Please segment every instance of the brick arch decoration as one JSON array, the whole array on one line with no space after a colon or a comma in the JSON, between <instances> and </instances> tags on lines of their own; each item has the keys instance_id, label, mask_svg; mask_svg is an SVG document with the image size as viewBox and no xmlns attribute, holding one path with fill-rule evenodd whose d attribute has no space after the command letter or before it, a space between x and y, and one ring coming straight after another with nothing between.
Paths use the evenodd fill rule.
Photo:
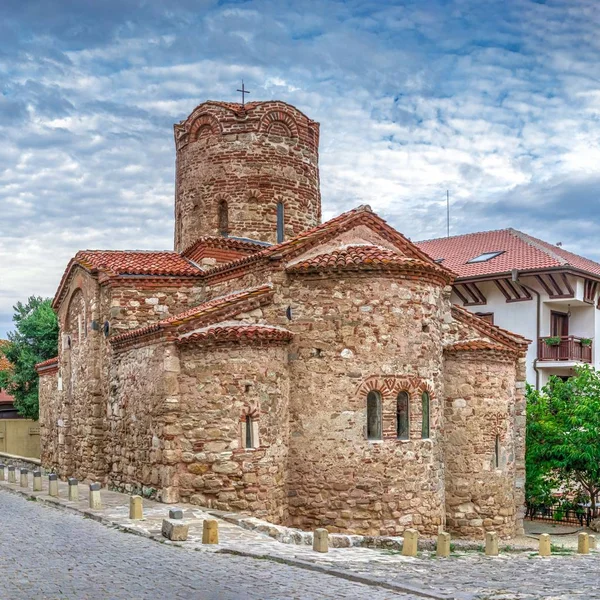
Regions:
<instances>
[{"instance_id":1,"label":"brick arch decoration","mask_svg":"<svg viewBox=\"0 0 600 600\"><path fill-rule=\"evenodd\" d=\"M264 115L259 124L259 132L264 133L268 133L272 132L278 135L283 135L296 138L299 136L297 122L288 114L280 109L275 111L272 111Z\"/></svg>"},{"instance_id":2,"label":"brick arch decoration","mask_svg":"<svg viewBox=\"0 0 600 600\"><path fill-rule=\"evenodd\" d=\"M82 323L85 328L86 314L86 307L85 296L81 288L77 287L70 296L68 306L65 317L64 326L64 330L70 337L73 343L77 343L79 339L78 318L80 314L84 322Z\"/></svg>"},{"instance_id":3,"label":"brick arch decoration","mask_svg":"<svg viewBox=\"0 0 600 600\"><path fill-rule=\"evenodd\" d=\"M434 399L433 388L429 382L416 376L391 376L375 375L369 377L357 386L356 393L358 399L361 403L370 391L374 390L380 392L382 399L383 433L383 439L405 444L406 440L397 440L395 428L396 410L396 399L398 394L403 391L407 392L409 396L410 432L410 442L419 439L416 429L421 415L421 396L423 392L428 392L431 403ZM438 418L434 413L430 411L430 426L433 431L437 428Z\"/></svg>"},{"instance_id":4,"label":"brick arch decoration","mask_svg":"<svg viewBox=\"0 0 600 600\"><path fill-rule=\"evenodd\" d=\"M375 390L380 392L383 399L388 399L395 398L399 392L404 391L408 392L411 398L426 391L433 399L433 390L430 383L418 377L412 376L386 376L374 375L363 381L357 388L356 395L362 397L367 395L369 391Z\"/></svg>"},{"instance_id":5,"label":"brick arch decoration","mask_svg":"<svg viewBox=\"0 0 600 600\"><path fill-rule=\"evenodd\" d=\"M262 197L262 192L258 189L250 189L246 191L245 195L245 199L248 201L257 201L261 199Z\"/></svg>"},{"instance_id":6,"label":"brick arch decoration","mask_svg":"<svg viewBox=\"0 0 600 600\"><path fill-rule=\"evenodd\" d=\"M191 141L195 141L206 135L221 135L222 131L221 126L217 119L213 116L208 114L203 114L198 117L195 120L192 124L189 131L189 138Z\"/></svg>"},{"instance_id":7,"label":"brick arch decoration","mask_svg":"<svg viewBox=\"0 0 600 600\"><path fill-rule=\"evenodd\" d=\"M260 416L260 409L258 405L245 404L242 410L240 417L240 422L244 422L248 416L252 419L257 420Z\"/></svg>"}]
</instances>

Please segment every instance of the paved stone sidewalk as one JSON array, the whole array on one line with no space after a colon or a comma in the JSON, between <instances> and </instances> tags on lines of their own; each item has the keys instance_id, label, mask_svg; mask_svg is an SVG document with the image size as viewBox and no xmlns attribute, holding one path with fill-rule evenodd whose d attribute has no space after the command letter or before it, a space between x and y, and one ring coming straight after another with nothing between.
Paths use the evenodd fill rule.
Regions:
<instances>
[{"instance_id":1,"label":"paved stone sidewalk","mask_svg":"<svg viewBox=\"0 0 600 600\"><path fill-rule=\"evenodd\" d=\"M353 547L332 549L326 554L315 553L310 546L281 543L266 535L246 529L219 519L220 546L206 546L201 544L202 521L206 518L214 518L213 511L205 511L189 505L180 505L191 525L189 541L180 545L205 553L224 551L280 560L326 570L338 571L342 574L363 576L366 580L382 581L400 588L441 598L504 600L529 600L545 598L555 600L578 598L600 599L600 555L596 552L584 557L570 554L544 559L534 556L531 551L504 554L497 558L487 558L479 552L457 552L449 560L436 559L432 553L422 552L417 559L404 557L398 552ZM76 509L110 524L135 532L160 539L160 523L167 514L170 506L145 500L145 521L133 522L128 519L128 495L103 490L102 495L105 508L102 512L88 510L87 486L80 486L80 501L77 506L65 500L67 493L67 483L60 482L62 499L49 499L44 492L35 494L41 499ZM0 486L9 487L14 491L23 491L19 486L0 482Z\"/></svg>"},{"instance_id":2,"label":"paved stone sidewalk","mask_svg":"<svg viewBox=\"0 0 600 600\"><path fill-rule=\"evenodd\" d=\"M368 598L374 600L416 600L414 596L401 594L270 561L213 553L191 552L173 545L161 544L139 536L127 535L76 514L58 510L39 502L28 502L23 498L0 489L0 600L155 600L160 597L169 600L331 600Z\"/></svg>"}]
</instances>

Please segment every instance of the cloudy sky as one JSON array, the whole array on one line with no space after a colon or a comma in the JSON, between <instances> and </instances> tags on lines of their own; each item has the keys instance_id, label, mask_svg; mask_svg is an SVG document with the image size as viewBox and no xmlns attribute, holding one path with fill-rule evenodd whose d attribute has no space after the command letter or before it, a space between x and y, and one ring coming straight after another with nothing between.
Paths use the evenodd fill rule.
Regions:
<instances>
[{"instance_id":1,"label":"cloudy sky","mask_svg":"<svg viewBox=\"0 0 600 600\"><path fill-rule=\"evenodd\" d=\"M236 89L243 77L253 100L277 98L293 104L321 123L321 177L325 218L366 202L398 229L415 240L445 235L445 189L450 190L452 234L513 226L600 261L600 11L596 0L350 0L251 0L247 1L179 0L2 0L0 7L0 338L11 328L12 304L32 294L52 296L69 258L80 248L172 249L174 158L172 126L205 99L237 100Z\"/></svg>"}]
</instances>

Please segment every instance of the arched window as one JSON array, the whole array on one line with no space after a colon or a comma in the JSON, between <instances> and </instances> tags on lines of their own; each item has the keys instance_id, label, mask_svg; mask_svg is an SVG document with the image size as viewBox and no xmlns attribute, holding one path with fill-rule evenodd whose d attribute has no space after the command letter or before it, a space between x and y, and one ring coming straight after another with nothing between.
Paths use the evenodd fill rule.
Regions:
<instances>
[{"instance_id":1,"label":"arched window","mask_svg":"<svg viewBox=\"0 0 600 600\"><path fill-rule=\"evenodd\" d=\"M280 243L284 241L284 205L281 201L277 205L277 243Z\"/></svg>"},{"instance_id":2,"label":"arched window","mask_svg":"<svg viewBox=\"0 0 600 600\"><path fill-rule=\"evenodd\" d=\"M425 439L430 437L430 397L428 392L423 392L422 397L422 433L421 438Z\"/></svg>"},{"instance_id":3,"label":"arched window","mask_svg":"<svg viewBox=\"0 0 600 600\"><path fill-rule=\"evenodd\" d=\"M500 465L500 436L497 434L495 437L494 458L494 465L496 469L498 469Z\"/></svg>"},{"instance_id":4,"label":"arched window","mask_svg":"<svg viewBox=\"0 0 600 600\"><path fill-rule=\"evenodd\" d=\"M254 449L260 447L259 436L259 422L257 416L258 415L254 413L242 415L240 422L240 429L241 447L245 449Z\"/></svg>"},{"instance_id":5,"label":"arched window","mask_svg":"<svg viewBox=\"0 0 600 600\"><path fill-rule=\"evenodd\" d=\"M248 414L245 419L245 448L253 448L254 446L253 442L252 427L252 418Z\"/></svg>"},{"instance_id":6,"label":"arched window","mask_svg":"<svg viewBox=\"0 0 600 600\"><path fill-rule=\"evenodd\" d=\"M228 205L226 200L221 200L218 205L218 228L219 234L223 237L227 237L229 232L228 217Z\"/></svg>"},{"instance_id":7,"label":"arched window","mask_svg":"<svg viewBox=\"0 0 600 600\"><path fill-rule=\"evenodd\" d=\"M409 433L409 394L405 391L401 391L397 397L397 420L396 424L397 434L397 439L404 440L408 440L410 436Z\"/></svg>"},{"instance_id":8,"label":"arched window","mask_svg":"<svg viewBox=\"0 0 600 600\"><path fill-rule=\"evenodd\" d=\"M381 397L379 392L371 390L367 396L367 439L372 440L382 440L382 425L381 402Z\"/></svg>"}]
</instances>

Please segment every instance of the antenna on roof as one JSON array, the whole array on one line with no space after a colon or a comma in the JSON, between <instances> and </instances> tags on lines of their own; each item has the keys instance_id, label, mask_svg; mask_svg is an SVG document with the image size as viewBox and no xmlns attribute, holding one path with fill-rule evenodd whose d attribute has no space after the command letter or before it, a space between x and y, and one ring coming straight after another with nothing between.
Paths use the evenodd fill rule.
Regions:
<instances>
[{"instance_id":1,"label":"antenna on roof","mask_svg":"<svg viewBox=\"0 0 600 600\"><path fill-rule=\"evenodd\" d=\"M449 239L450 235L450 216L449 197L449 190L447 190L447 236Z\"/></svg>"}]
</instances>

